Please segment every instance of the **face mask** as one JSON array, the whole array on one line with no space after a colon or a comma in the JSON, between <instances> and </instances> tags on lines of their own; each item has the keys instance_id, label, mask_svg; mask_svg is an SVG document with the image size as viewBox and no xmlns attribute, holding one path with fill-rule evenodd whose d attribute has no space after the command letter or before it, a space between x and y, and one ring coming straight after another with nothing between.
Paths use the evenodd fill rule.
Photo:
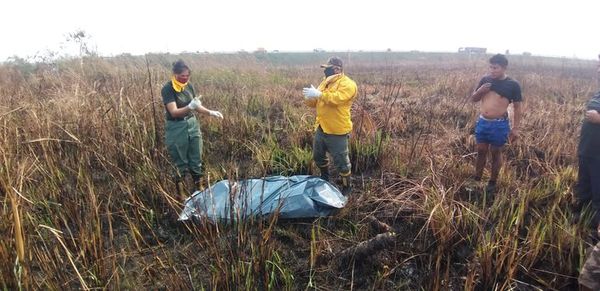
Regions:
<instances>
[{"instance_id":1,"label":"face mask","mask_svg":"<svg viewBox=\"0 0 600 291\"><path fill-rule=\"evenodd\" d=\"M331 76L335 74L334 68L333 67L329 67L324 70L324 73L326 77L327 77Z\"/></svg>"}]
</instances>

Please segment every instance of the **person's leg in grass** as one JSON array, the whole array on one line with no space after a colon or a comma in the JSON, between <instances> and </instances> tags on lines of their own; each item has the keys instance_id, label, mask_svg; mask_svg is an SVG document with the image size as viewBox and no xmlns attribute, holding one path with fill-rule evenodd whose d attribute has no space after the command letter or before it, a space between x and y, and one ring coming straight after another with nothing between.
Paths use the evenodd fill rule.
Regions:
<instances>
[{"instance_id":1,"label":"person's leg in grass","mask_svg":"<svg viewBox=\"0 0 600 291\"><path fill-rule=\"evenodd\" d=\"M475 136L477 144L476 147L477 153L477 157L475 165L475 172L472 179L478 182L482 179L484 170L487 163L488 154L492 140L492 136L493 132L492 123L486 120L480 116L476 123L475 132Z\"/></svg>"},{"instance_id":2,"label":"person's leg in grass","mask_svg":"<svg viewBox=\"0 0 600 291\"><path fill-rule=\"evenodd\" d=\"M202 150L203 142L201 133L198 122L193 118L188 119L189 127L188 131L189 139L189 145L187 154L188 158L188 166L193 180L194 186L194 191L199 191L203 189L202 180L203 173L202 172Z\"/></svg>"},{"instance_id":3,"label":"person's leg in grass","mask_svg":"<svg viewBox=\"0 0 600 291\"><path fill-rule=\"evenodd\" d=\"M334 164L340 176L341 180L341 189L342 194L346 196L350 194L352 190L351 175L351 165L349 157L349 149L348 145L349 139L349 135L327 135L326 139L327 147L332 155Z\"/></svg>"},{"instance_id":4,"label":"person's leg in grass","mask_svg":"<svg viewBox=\"0 0 600 291\"><path fill-rule=\"evenodd\" d=\"M315 132L313 144L313 159L315 163L320 170L320 178L326 181L329 181L329 160L327 156L327 146L325 140L325 135L320 127Z\"/></svg>"},{"instance_id":5,"label":"person's leg in grass","mask_svg":"<svg viewBox=\"0 0 600 291\"><path fill-rule=\"evenodd\" d=\"M496 190L496 185L498 178L502 165L502 147L491 146L491 160L492 158L491 167L491 173L490 178L488 184L486 188L486 191L492 193Z\"/></svg>"},{"instance_id":6,"label":"person's leg in grass","mask_svg":"<svg viewBox=\"0 0 600 291\"><path fill-rule=\"evenodd\" d=\"M580 156L578 166L578 178L575 190L575 201L573 207L574 222L576 223L579 221L582 211L589 206L592 200L592 185L589 161L587 157Z\"/></svg>"},{"instance_id":7,"label":"person's leg in grass","mask_svg":"<svg viewBox=\"0 0 600 291\"><path fill-rule=\"evenodd\" d=\"M491 141L490 149L492 162L491 163L491 172L489 181L486 188L486 192L490 194L494 194L496 190L496 186L502 165L502 150L504 146L508 141L508 139L510 132L510 124L508 119L500 119L490 123L491 129L490 139Z\"/></svg>"},{"instance_id":8,"label":"person's leg in grass","mask_svg":"<svg viewBox=\"0 0 600 291\"><path fill-rule=\"evenodd\" d=\"M600 229L600 157L592 157L588 158L590 163L589 167L589 171L591 200L591 207L594 213L593 220L593 225L597 226L598 229Z\"/></svg>"},{"instance_id":9,"label":"person's leg in grass","mask_svg":"<svg viewBox=\"0 0 600 291\"><path fill-rule=\"evenodd\" d=\"M173 174L173 177L176 188L177 195L179 199L183 200L188 197L184 187L184 180L185 176L188 172L188 154L189 144L187 132L187 123L184 121L167 121L165 128L165 138L167 150L172 162L176 168Z\"/></svg>"},{"instance_id":10,"label":"person's leg in grass","mask_svg":"<svg viewBox=\"0 0 600 291\"><path fill-rule=\"evenodd\" d=\"M478 143L480 144L477 144L477 157L475 169L475 175L474 173L473 179L477 181L481 181L483 174L483 172L487 162L487 157L489 149L489 144L482 143Z\"/></svg>"}]
</instances>

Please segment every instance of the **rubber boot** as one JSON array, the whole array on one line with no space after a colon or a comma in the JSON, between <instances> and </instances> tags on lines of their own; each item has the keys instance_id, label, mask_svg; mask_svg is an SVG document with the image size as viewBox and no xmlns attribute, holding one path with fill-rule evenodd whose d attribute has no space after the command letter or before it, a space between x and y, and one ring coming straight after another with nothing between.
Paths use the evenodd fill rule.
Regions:
<instances>
[{"instance_id":1,"label":"rubber boot","mask_svg":"<svg viewBox=\"0 0 600 291\"><path fill-rule=\"evenodd\" d=\"M194 185L194 191L203 191L202 180L202 176L200 175L192 174L192 177Z\"/></svg>"},{"instance_id":2,"label":"rubber boot","mask_svg":"<svg viewBox=\"0 0 600 291\"><path fill-rule=\"evenodd\" d=\"M344 196L348 196L352 191L352 186L351 177L349 173L348 175L344 176L342 174L341 179L342 184L341 191Z\"/></svg>"},{"instance_id":3,"label":"rubber boot","mask_svg":"<svg viewBox=\"0 0 600 291\"><path fill-rule=\"evenodd\" d=\"M326 181L329 181L329 167L327 166L322 166L324 167L319 167L320 171L320 178Z\"/></svg>"},{"instance_id":4,"label":"rubber boot","mask_svg":"<svg viewBox=\"0 0 600 291\"><path fill-rule=\"evenodd\" d=\"M175 182L176 192L179 197L179 199L183 200L187 199L187 195L188 196L185 192L185 187L182 179L176 179Z\"/></svg>"}]
</instances>

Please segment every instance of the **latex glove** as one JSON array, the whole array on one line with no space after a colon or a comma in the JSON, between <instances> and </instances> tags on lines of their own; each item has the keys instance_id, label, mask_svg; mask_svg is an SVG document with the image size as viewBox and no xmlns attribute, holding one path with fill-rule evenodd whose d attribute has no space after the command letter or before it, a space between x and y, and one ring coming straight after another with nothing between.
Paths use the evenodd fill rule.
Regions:
<instances>
[{"instance_id":1,"label":"latex glove","mask_svg":"<svg viewBox=\"0 0 600 291\"><path fill-rule=\"evenodd\" d=\"M199 106L198 106L199 108L202 104L200 97L201 99L202 95L201 95L198 96L193 98L193 100L197 100L196 101Z\"/></svg>"},{"instance_id":2,"label":"latex glove","mask_svg":"<svg viewBox=\"0 0 600 291\"><path fill-rule=\"evenodd\" d=\"M190 109L190 110L195 111L201 104L199 100L195 98L186 106Z\"/></svg>"},{"instance_id":3,"label":"latex glove","mask_svg":"<svg viewBox=\"0 0 600 291\"><path fill-rule=\"evenodd\" d=\"M312 85L311 86L310 88L303 88L303 94L306 99L315 99L321 97L322 93Z\"/></svg>"},{"instance_id":4,"label":"latex glove","mask_svg":"<svg viewBox=\"0 0 600 291\"><path fill-rule=\"evenodd\" d=\"M224 118L222 114L218 111L214 110L209 110L209 115L213 117L216 117L222 119Z\"/></svg>"}]
</instances>

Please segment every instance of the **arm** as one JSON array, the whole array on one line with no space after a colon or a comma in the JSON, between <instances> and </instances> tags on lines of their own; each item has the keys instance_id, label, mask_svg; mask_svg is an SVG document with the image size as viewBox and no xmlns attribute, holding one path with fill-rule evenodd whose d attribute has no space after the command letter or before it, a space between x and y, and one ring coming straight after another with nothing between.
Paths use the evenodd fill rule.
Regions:
<instances>
[{"instance_id":1,"label":"arm","mask_svg":"<svg viewBox=\"0 0 600 291\"><path fill-rule=\"evenodd\" d=\"M221 112L215 110L211 110L203 106L199 100L200 99L196 99L192 102L196 102L197 106L197 107L195 110L196 112L214 117L220 118L222 119L224 118Z\"/></svg>"},{"instance_id":2,"label":"arm","mask_svg":"<svg viewBox=\"0 0 600 291\"><path fill-rule=\"evenodd\" d=\"M177 104L173 101L166 104L165 103L165 107L172 117L177 118L185 117L191 110L190 108L186 106L181 108L177 108Z\"/></svg>"},{"instance_id":3,"label":"arm","mask_svg":"<svg viewBox=\"0 0 600 291\"><path fill-rule=\"evenodd\" d=\"M208 109L202 105L200 105L196 110L196 112L207 115L210 115L210 112L213 110Z\"/></svg>"},{"instance_id":4,"label":"arm","mask_svg":"<svg viewBox=\"0 0 600 291\"><path fill-rule=\"evenodd\" d=\"M600 113L596 110L588 110L586 113L586 120L591 123L598 124L600 124Z\"/></svg>"},{"instance_id":5,"label":"arm","mask_svg":"<svg viewBox=\"0 0 600 291\"><path fill-rule=\"evenodd\" d=\"M513 113L513 129L517 129L521 126L520 125L522 114L522 102L514 102L513 105L514 112Z\"/></svg>"},{"instance_id":6,"label":"arm","mask_svg":"<svg viewBox=\"0 0 600 291\"><path fill-rule=\"evenodd\" d=\"M165 85L161 90L161 94L165 108L169 113L172 117L177 118L185 117L192 110L186 106L187 107L178 108L176 102L176 97L172 89L169 85Z\"/></svg>"},{"instance_id":7,"label":"arm","mask_svg":"<svg viewBox=\"0 0 600 291\"><path fill-rule=\"evenodd\" d=\"M304 102L307 106L308 106L312 108L315 108L317 103L317 100L315 99L306 99L305 97Z\"/></svg>"},{"instance_id":8,"label":"arm","mask_svg":"<svg viewBox=\"0 0 600 291\"><path fill-rule=\"evenodd\" d=\"M197 96L191 101L196 102L196 106L193 110L196 112L207 115L220 118L223 119L223 115L219 111L213 110L211 110L203 106L201 100L199 99L203 96L201 95L196 95L195 90L195 89L190 83L190 89L192 90L193 96Z\"/></svg>"},{"instance_id":9,"label":"arm","mask_svg":"<svg viewBox=\"0 0 600 291\"><path fill-rule=\"evenodd\" d=\"M335 91L324 91L320 98L325 104L338 105L347 102L356 96L357 90L356 85L352 83L348 82L346 83L341 83L339 89Z\"/></svg>"},{"instance_id":10,"label":"arm","mask_svg":"<svg viewBox=\"0 0 600 291\"><path fill-rule=\"evenodd\" d=\"M513 124L510 133L510 137L511 141L516 141L520 136L520 125L522 114L522 102L518 101L520 102L513 102Z\"/></svg>"},{"instance_id":11,"label":"arm","mask_svg":"<svg viewBox=\"0 0 600 291\"><path fill-rule=\"evenodd\" d=\"M489 92L491 87L491 83L485 83L481 85L480 85L478 89L474 91L470 97L471 102L477 102L481 100L483 96Z\"/></svg>"},{"instance_id":12,"label":"arm","mask_svg":"<svg viewBox=\"0 0 600 291\"><path fill-rule=\"evenodd\" d=\"M513 103L512 101L514 111L513 116L514 121L513 122L513 131L515 131L515 135L518 136L518 131L520 127L520 125L522 114L522 107L521 107L523 99L521 88L520 84L519 84L515 81L514 93L513 98Z\"/></svg>"},{"instance_id":13,"label":"arm","mask_svg":"<svg viewBox=\"0 0 600 291\"><path fill-rule=\"evenodd\" d=\"M196 110L196 112L203 114L208 115L210 114L210 110L208 109L202 105L200 105Z\"/></svg>"},{"instance_id":14,"label":"arm","mask_svg":"<svg viewBox=\"0 0 600 291\"><path fill-rule=\"evenodd\" d=\"M311 86L309 87L303 88L302 93L304 96L304 103L308 106L310 107L315 108L317 104L317 99L315 98L318 98L323 94L311 84Z\"/></svg>"}]
</instances>

